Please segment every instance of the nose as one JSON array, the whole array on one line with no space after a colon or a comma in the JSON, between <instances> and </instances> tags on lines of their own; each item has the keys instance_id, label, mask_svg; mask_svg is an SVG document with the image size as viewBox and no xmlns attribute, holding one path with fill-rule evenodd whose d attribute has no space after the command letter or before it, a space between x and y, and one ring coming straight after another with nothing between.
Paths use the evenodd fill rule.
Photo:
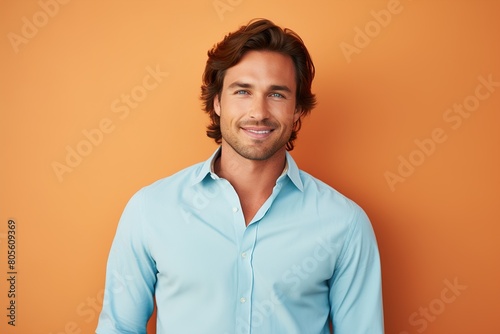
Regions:
<instances>
[{"instance_id":1,"label":"nose","mask_svg":"<svg viewBox=\"0 0 500 334\"><path fill-rule=\"evenodd\" d=\"M249 114L250 118L251 118L258 121L264 120L269 118L269 112L268 107L265 96L259 96L254 96L252 103L250 107Z\"/></svg>"}]
</instances>

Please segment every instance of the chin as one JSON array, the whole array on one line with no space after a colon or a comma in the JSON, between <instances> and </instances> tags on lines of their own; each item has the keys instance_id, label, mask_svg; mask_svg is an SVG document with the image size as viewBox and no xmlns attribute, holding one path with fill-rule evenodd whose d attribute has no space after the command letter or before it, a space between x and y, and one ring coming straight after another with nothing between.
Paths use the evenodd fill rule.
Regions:
<instances>
[{"instance_id":1,"label":"chin","mask_svg":"<svg viewBox=\"0 0 500 334\"><path fill-rule=\"evenodd\" d=\"M280 151L282 147L278 148L269 148L264 150L254 149L245 149L237 150L236 152L241 156L249 160L260 161L265 161L270 159L280 152Z\"/></svg>"}]
</instances>

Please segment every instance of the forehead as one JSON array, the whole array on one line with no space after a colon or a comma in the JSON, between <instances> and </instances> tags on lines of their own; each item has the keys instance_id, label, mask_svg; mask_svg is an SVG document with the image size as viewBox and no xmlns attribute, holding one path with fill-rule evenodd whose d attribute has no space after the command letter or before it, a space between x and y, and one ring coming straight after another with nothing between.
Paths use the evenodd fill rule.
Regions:
<instances>
[{"instance_id":1,"label":"forehead","mask_svg":"<svg viewBox=\"0 0 500 334\"><path fill-rule=\"evenodd\" d=\"M235 81L248 82L250 84L267 86L278 85L286 85L295 91L296 85L295 67L292 59L290 56L274 51L253 51L247 52L237 64L227 70L224 81L224 86L226 87Z\"/></svg>"}]
</instances>

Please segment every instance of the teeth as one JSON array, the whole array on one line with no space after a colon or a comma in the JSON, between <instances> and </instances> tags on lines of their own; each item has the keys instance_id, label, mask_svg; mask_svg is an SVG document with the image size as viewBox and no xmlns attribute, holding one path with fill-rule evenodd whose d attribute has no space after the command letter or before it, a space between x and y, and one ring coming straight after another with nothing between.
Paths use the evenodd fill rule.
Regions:
<instances>
[{"instance_id":1,"label":"teeth","mask_svg":"<svg viewBox=\"0 0 500 334\"><path fill-rule=\"evenodd\" d=\"M247 130L250 132L258 134L263 134L270 133L270 130L260 130L262 131L254 130Z\"/></svg>"}]
</instances>

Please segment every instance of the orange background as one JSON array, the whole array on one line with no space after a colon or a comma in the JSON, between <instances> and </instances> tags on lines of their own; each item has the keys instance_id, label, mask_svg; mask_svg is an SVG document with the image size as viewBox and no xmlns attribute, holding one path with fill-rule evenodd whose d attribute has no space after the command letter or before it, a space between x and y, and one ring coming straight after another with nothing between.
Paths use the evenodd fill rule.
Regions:
<instances>
[{"instance_id":1,"label":"orange background","mask_svg":"<svg viewBox=\"0 0 500 334\"><path fill-rule=\"evenodd\" d=\"M360 204L370 216L378 239L382 258L386 332L391 334L436 333L500 333L500 272L499 155L500 87L480 87L482 100L474 100L480 77L500 82L499 1L440 0L336 1L199 0L195 1L70 1L62 5L51 0L31 1L2 0L0 18L1 53L0 110L0 264L0 333L93 333L101 305L107 255L122 209L132 194L141 187L199 161L205 160L217 146L205 136L206 115L200 110L199 91L207 50L226 34L255 17L266 17L299 33L310 50L318 70L314 86L319 105L305 121L293 154L300 167L336 188ZM17 327L7 326L6 235L8 218L17 222ZM53 164L66 165L67 149L79 149L87 155L57 178ZM167 72L154 89L140 90L149 68ZM469 116L450 119L449 107L479 101ZM141 101L127 112L121 97L133 93ZM398 167L405 176L391 185L386 178L388 172L398 175ZM413 170L399 166L403 158L418 164ZM95 134L93 146L86 146L85 130ZM102 139L94 130L107 121ZM446 284L459 283L461 291L453 292ZM428 143L426 156L415 140ZM442 130L440 138L430 139L435 128ZM389 18L379 13L388 8L394 11ZM29 31L26 22L39 24ZM349 43L351 54L341 51Z\"/></svg>"}]
</instances>

